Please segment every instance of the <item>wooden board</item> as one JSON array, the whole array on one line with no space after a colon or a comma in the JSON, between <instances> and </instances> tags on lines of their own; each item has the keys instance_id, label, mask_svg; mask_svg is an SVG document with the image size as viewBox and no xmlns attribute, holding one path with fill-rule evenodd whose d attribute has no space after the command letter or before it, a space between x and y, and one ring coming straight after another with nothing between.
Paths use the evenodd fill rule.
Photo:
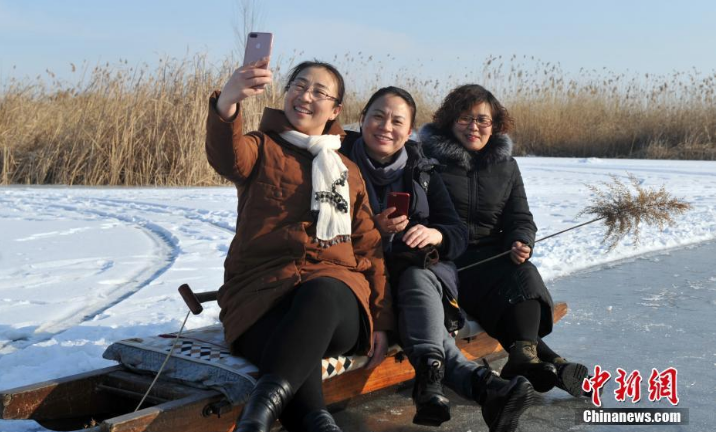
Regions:
<instances>
[{"instance_id":1,"label":"wooden board","mask_svg":"<svg viewBox=\"0 0 716 432\"><path fill-rule=\"evenodd\" d=\"M151 394L151 406L132 412L139 399L151 381L151 377L127 372L117 366L0 392L2 403L0 418L6 420L19 419L32 419L51 430L66 431L101 432L167 432L179 430L191 432L209 431L230 432L243 406L226 406L220 416L210 412L213 403L221 405L224 398L219 392L198 389L179 383L165 382L160 379ZM350 400L357 396L388 388L407 381L414 377L413 367L402 355L387 358L379 367L371 371L361 369L349 372L324 381L324 393L327 404L332 405ZM482 332L472 339L458 341L458 345L469 360L489 357L493 359L506 356L499 343ZM558 321L567 313L567 304L558 302L555 306L554 321Z\"/></svg>"},{"instance_id":2,"label":"wooden board","mask_svg":"<svg viewBox=\"0 0 716 432\"><path fill-rule=\"evenodd\" d=\"M347 400L359 395L368 393L401 383L414 378L414 369L402 354L397 356L388 358L378 367L371 371L361 369L324 381L323 387L325 400L328 405ZM468 360L479 359L491 355L493 359L507 356L499 343L483 332L468 340L461 340L456 343ZM553 321L557 323L567 312L567 303L556 303L554 311Z\"/></svg>"}]
</instances>

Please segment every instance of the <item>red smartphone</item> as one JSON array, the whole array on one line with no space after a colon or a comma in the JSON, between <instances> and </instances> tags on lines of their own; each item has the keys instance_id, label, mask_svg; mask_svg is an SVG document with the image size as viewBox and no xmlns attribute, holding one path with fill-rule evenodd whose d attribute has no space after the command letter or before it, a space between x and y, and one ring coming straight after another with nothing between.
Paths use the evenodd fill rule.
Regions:
<instances>
[{"instance_id":1,"label":"red smartphone","mask_svg":"<svg viewBox=\"0 0 716 432\"><path fill-rule=\"evenodd\" d=\"M410 195L409 193L399 192L389 192L387 199L387 207L394 207L397 209L387 217L394 218L403 215L408 216L409 209Z\"/></svg>"},{"instance_id":2,"label":"red smartphone","mask_svg":"<svg viewBox=\"0 0 716 432\"><path fill-rule=\"evenodd\" d=\"M266 57L270 57L273 43L273 33L252 32L248 35L246 44L243 65L245 66L260 60ZM266 68L268 68L267 64Z\"/></svg>"}]
</instances>

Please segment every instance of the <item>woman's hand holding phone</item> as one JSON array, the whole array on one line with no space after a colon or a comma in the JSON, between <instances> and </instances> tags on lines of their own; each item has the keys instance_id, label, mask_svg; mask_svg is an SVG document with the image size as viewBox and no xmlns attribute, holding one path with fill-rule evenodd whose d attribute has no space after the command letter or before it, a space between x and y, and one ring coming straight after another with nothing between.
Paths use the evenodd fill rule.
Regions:
<instances>
[{"instance_id":1,"label":"woman's hand holding phone","mask_svg":"<svg viewBox=\"0 0 716 432\"><path fill-rule=\"evenodd\" d=\"M236 104L249 97L263 93L265 89L273 80L271 72L268 68L273 42L273 33L252 32L247 35L243 66L235 70L229 80L225 85L217 102L217 109L223 120L230 120L235 116L237 108Z\"/></svg>"},{"instance_id":2,"label":"woman's hand holding phone","mask_svg":"<svg viewBox=\"0 0 716 432\"><path fill-rule=\"evenodd\" d=\"M382 212L374 216L374 221L378 229L382 236L388 236L403 231L407 226L409 221L407 216L402 215L392 218L388 217L396 211L396 207L388 207Z\"/></svg>"},{"instance_id":3,"label":"woman's hand holding phone","mask_svg":"<svg viewBox=\"0 0 716 432\"><path fill-rule=\"evenodd\" d=\"M224 120L230 120L235 116L237 108L236 104L249 97L255 96L264 92L267 85L271 83L273 79L273 74L267 67L270 59L267 57L253 63L239 68L234 71L232 75L224 86L217 102L217 111Z\"/></svg>"}]
</instances>

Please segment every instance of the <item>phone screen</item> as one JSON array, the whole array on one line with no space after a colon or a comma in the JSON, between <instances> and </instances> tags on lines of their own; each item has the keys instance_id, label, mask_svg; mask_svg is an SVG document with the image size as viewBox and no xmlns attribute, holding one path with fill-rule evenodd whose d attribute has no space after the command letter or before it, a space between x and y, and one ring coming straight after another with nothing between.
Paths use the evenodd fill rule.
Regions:
<instances>
[{"instance_id":1,"label":"phone screen","mask_svg":"<svg viewBox=\"0 0 716 432\"><path fill-rule=\"evenodd\" d=\"M394 218L403 215L407 216L409 211L410 194L401 192L389 192L387 199L387 207L396 207L396 210L387 217Z\"/></svg>"}]
</instances>

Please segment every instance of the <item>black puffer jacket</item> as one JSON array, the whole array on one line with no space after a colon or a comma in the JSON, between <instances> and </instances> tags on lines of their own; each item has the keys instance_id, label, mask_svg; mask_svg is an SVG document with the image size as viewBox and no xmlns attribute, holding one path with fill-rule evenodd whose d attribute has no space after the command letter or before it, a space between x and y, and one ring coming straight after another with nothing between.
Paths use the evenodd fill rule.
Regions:
<instances>
[{"instance_id":1,"label":"black puffer jacket","mask_svg":"<svg viewBox=\"0 0 716 432\"><path fill-rule=\"evenodd\" d=\"M427 125L420 130L420 137L426 156L437 159L443 166L442 177L460 217L467 224L469 232L469 245L465 253L455 261L458 268L486 259L510 249L513 241L519 241L533 248L536 229L528 204L522 179L517 163L511 155L512 143L507 135L493 135L485 147L479 152L469 152L453 136L439 132L433 125ZM529 260L519 265L513 263L508 255L498 260L460 272L459 298L461 307L474 316L488 333L508 346L511 342L505 339L506 330L508 335L511 322L500 324L503 314L516 304L527 300L536 299L541 304L538 336L545 336L552 331L553 301L536 267Z\"/></svg>"},{"instance_id":2,"label":"black puffer jacket","mask_svg":"<svg viewBox=\"0 0 716 432\"><path fill-rule=\"evenodd\" d=\"M410 186L404 192L410 192L409 223L404 231L394 236L389 244L384 244L384 251L391 284L396 284L404 270L410 265L418 265L419 261L428 262L415 258L419 250L409 248L402 240L402 235L411 227L418 224L440 231L443 237L442 243L437 249L440 261L431 263L427 268L433 272L443 284L446 328L451 331L461 328L464 322L464 316L457 307L458 287L459 283L457 269L453 261L465 253L468 242L467 228L458 215L440 174L436 171L437 160L426 158L419 143L409 140L405 146L408 156L404 173L403 183ZM342 144L340 152L351 158L353 145L361 134L349 131ZM382 212L384 208L372 208L375 214ZM415 261L405 259L406 256L414 257ZM383 196L378 201L385 202Z\"/></svg>"},{"instance_id":3,"label":"black puffer jacket","mask_svg":"<svg viewBox=\"0 0 716 432\"><path fill-rule=\"evenodd\" d=\"M441 260L454 260L464 252L467 245L467 234L465 226L456 212L441 176L436 169L437 161L426 158L422 151L420 144L413 141L408 141L405 146L408 155L408 159L404 172L404 184L409 185L409 190L404 191L411 194L409 213L409 224L406 230L413 225L419 224L439 230L443 236L442 244L438 249ZM339 151L350 158L353 144L361 135L354 132L348 132ZM396 235L386 253L402 248L405 243ZM377 214L384 209L372 209Z\"/></svg>"},{"instance_id":4,"label":"black puffer jacket","mask_svg":"<svg viewBox=\"0 0 716 432\"><path fill-rule=\"evenodd\" d=\"M469 239L470 259L481 259L476 254L478 247L484 258L509 249L514 241L519 241L533 247L537 229L529 208L520 171L515 160L511 155L513 143L507 135L493 135L485 148L479 152L469 152L453 138L443 135L429 123L420 130L420 137L426 156L437 159L443 166L442 176L459 216L468 227Z\"/></svg>"}]
</instances>

